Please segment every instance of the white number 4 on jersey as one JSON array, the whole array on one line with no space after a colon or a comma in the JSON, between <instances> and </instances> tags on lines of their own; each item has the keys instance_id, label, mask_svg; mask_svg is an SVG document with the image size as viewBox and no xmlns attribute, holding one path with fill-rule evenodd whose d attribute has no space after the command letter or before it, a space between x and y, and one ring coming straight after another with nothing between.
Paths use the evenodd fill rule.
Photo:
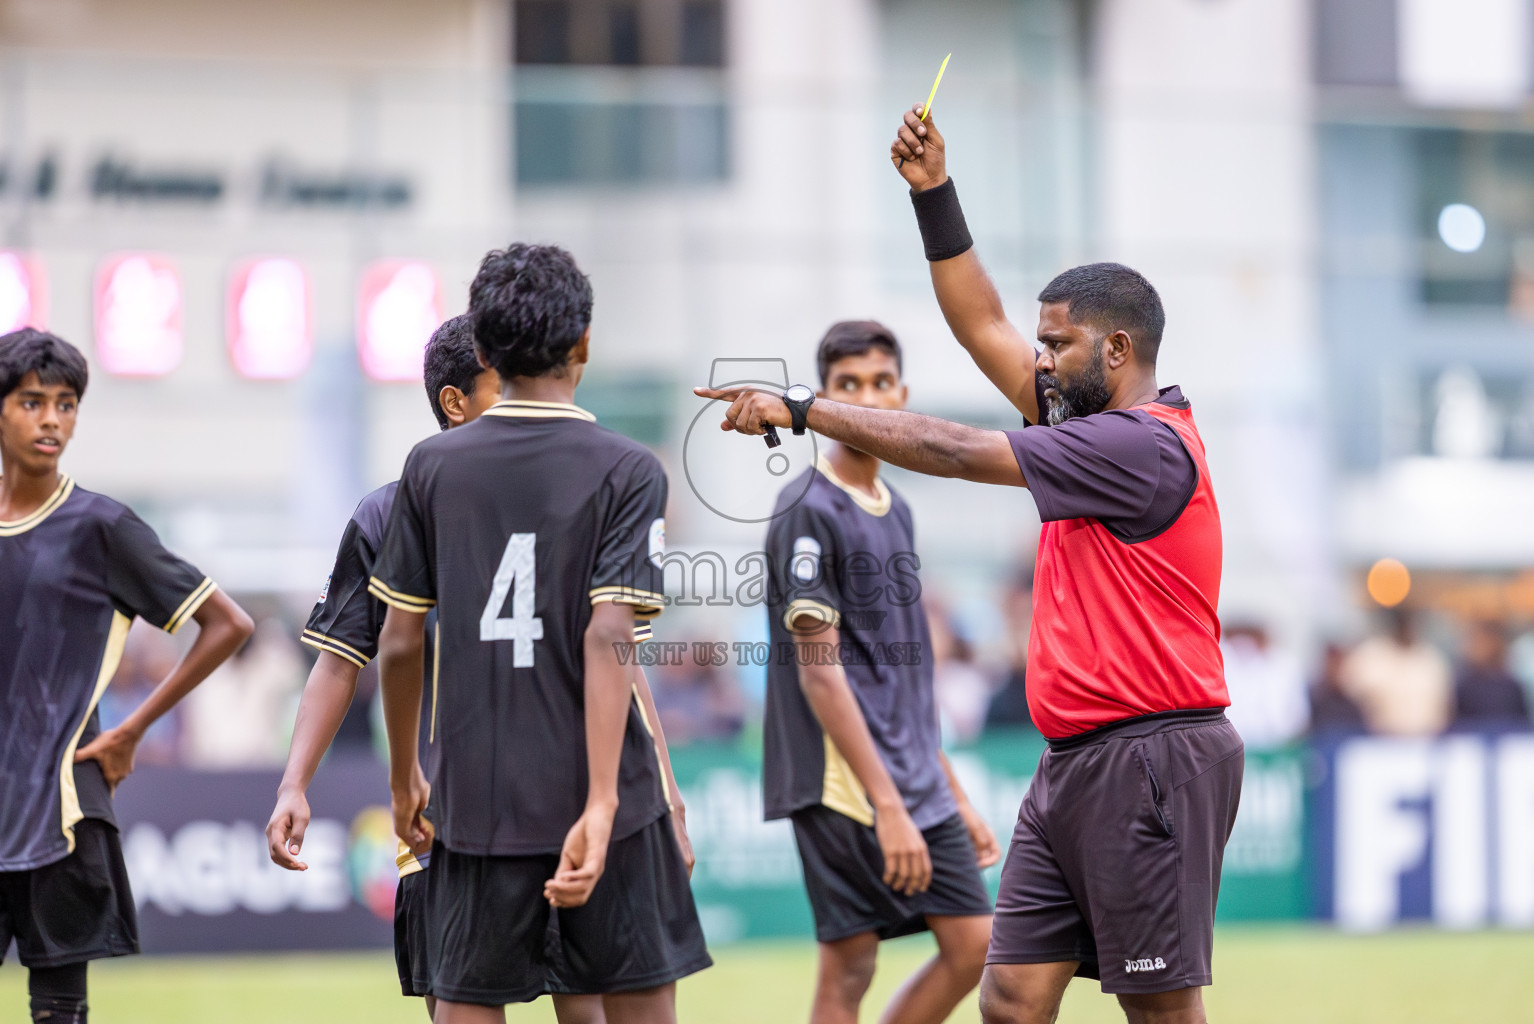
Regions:
<instances>
[{"instance_id":1,"label":"white number 4 on jersey","mask_svg":"<svg viewBox=\"0 0 1534 1024\"><path fill-rule=\"evenodd\" d=\"M514 640L513 667L529 668L534 666L534 641L543 638L543 624L541 618L534 616L536 577L535 549L537 536L533 533L514 533L510 537L493 580L491 592L480 621L480 637L482 641ZM500 616L509 591L512 598L512 614L510 618Z\"/></svg>"}]
</instances>

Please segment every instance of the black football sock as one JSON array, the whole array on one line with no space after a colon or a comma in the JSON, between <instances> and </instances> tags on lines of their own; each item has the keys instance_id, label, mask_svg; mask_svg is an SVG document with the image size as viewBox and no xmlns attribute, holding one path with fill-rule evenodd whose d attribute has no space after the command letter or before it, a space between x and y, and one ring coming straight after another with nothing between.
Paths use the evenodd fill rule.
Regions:
<instances>
[{"instance_id":1,"label":"black football sock","mask_svg":"<svg viewBox=\"0 0 1534 1024\"><path fill-rule=\"evenodd\" d=\"M87 1024L87 963L78 963L59 967L33 968L29 969L29 988L31 1013L33 1024Z\"/></svg>"}]
</instances>

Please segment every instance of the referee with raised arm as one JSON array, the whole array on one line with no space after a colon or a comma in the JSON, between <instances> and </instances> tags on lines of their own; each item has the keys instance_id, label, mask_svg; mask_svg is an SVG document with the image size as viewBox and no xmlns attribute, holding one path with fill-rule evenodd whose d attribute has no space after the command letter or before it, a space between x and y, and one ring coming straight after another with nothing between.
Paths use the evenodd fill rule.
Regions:
<instances>
[{"instance_id":1,"label":"referee with raised arm","mask_svg":"<svg viewBox=\"0 0 1534 1024\"><path fill-rule=\"evenodd\" d=\"M1043 521L1037 558L1027 692L1032 718L1050 742L1021 807L1002 876L980 999L986 1024L1051 1023L1072 976L1098 977L1134 1024L1204 1024L1201 987L1210 984L1213 923L1223 852L1237 813L1244 746L1222 711L1229 703L1219 648L1218 598L1223 550L1219 514L1191 406L1177 387L1158 388L1154 369L1165 319L1158 293L1141 274L1115 263L1092 264L1062 272L1039 295L1038 352L1004 314L998 294L974 253L935 124L918 119L919 107L907 113L889 155L909 185L940 305L958 341L1031 426L1017 431L982 430L922 415L795 399L762 391L697 389L698 394L731 402L722 428L758 435L767 427L809 429L910 471L1030 488Z\"/></svg>"}]
</instances>

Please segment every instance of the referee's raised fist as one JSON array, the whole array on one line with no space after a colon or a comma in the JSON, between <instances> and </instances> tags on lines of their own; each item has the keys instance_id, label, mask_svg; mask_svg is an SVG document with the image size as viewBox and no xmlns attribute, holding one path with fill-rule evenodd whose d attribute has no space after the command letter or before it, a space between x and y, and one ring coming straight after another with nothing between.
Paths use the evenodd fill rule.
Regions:
<instances>
[{"instance_id":1,"label":"referee's raised fist","mask_svg":"<svg viewBox=\"0 0 1534 1024\"><path fill-rule=\"evenodd\" d=\"M921 191L941 185L947 180L944 141L930 114L923 122L921 116L924 104L918 103L905 113L890 149L890 157L893 164L914 191Z\"/></svg>"}]
</instances>

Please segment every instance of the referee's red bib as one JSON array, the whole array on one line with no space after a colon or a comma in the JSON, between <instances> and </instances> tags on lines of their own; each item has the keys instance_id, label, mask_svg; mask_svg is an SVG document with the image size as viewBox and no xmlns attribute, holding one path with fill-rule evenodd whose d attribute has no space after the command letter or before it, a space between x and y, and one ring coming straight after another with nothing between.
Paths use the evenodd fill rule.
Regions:
<instances>
[{"instance_id":1,"label":"referee's red bib","mask_svg":"<svg viewBox=\"0 0 1534 1024\"><path fill-rule=\"evenodd\" d=\"M1222 562L1221 523L1205 460L1205 450L1189 409L1153 403L1137 407L1176 431L1193 460L1198 477L1194 493L1178 517L1160 535L1130 544L1120 540L1095 519L1083 518L1044 523L1040 538L1034 584L1034 615L1029 644L1027 691L1032 720L1046 738L1063 738L1130 717L1164 711L1228 706L1217 612Z\"/></svg>"}]
</instances>

